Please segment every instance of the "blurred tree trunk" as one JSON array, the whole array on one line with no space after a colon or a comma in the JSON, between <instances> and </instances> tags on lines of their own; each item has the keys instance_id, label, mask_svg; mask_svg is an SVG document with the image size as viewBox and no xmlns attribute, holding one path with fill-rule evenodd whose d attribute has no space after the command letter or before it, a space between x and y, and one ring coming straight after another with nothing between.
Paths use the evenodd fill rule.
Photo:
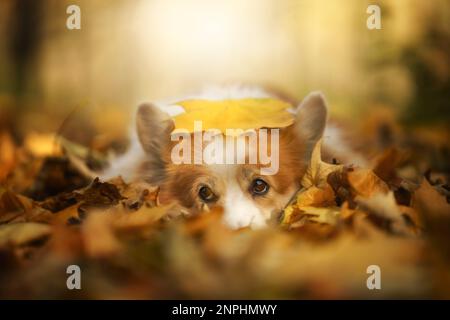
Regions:
<instances>
[{"instance_id":1,"label":"blurred tree trunk","mask_svg":"<svg viewBox=\"0 0 450 320\"><path fill-rule=\"evenodd\" d=\"M43 8L47 5L45 1L25 0L13 0L12 18L11 21L8 47L13 71L11 80L13 93L19 101L19 106L22 106L22 102L25 95L30 89L30 81L29 77L35 73L31 72L35 66L37 56L42 38L42 26L44 22L44 12Z\"/></svg>"}]
</instances>

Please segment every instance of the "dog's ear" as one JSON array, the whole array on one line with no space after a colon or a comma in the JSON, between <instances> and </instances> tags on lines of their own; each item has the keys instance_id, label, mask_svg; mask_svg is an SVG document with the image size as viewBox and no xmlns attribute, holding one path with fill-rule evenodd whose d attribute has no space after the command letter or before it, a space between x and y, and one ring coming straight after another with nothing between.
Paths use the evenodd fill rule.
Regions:
<instances>
[{"instance_id":1,"label":"dog's ear","mask_svg":"<svg viewBox=\"0 0 450 320\"><path fill-rule=\"evenodd\" d=\"M146 103L140 105L137 112L136 121L137 135L141 145L147 156L146 158L145 165L146 174L151 182L157 182L163 178L164 170L166 165L164 157L165 150L170 147L170 137L174 127L174 123L168 114L162 111L157 107L151 104Z\"/></svg>"},{"instance_id":2,"label":"dog's ear","mask_svg":"<svg viewBox=\"0 0 450 320\"><path fill-rule=\"evenodd\" d=\"M298 107L296 111L295 129L298 136L305 145L306 156L308 160L317 141L322 137L325 127L327 119L327 107L325 99L322 93L318 92L312 92L306 96Z\"/></svg>"}]
</instances>

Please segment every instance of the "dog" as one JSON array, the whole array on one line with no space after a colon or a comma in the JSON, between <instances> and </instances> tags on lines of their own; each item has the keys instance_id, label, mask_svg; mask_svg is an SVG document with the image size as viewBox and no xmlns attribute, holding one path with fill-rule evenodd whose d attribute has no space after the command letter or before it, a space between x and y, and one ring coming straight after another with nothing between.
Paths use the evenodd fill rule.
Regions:
<instances>
[{"instance_id":1,"label":"dog","mask_svg":"<svg viewBox=\"0 0 450 320\"><path fill-rule=\"evenodd\" d=\"M326 129L328 108L324 95L319 92L311 92L298 105L286 97L258 87L227 86L207 89L199 94L163 103L144 103L138 107L129 150L122 156L113 161L108 169L103 173L102 178L106 179L120 175L127 181L143 181L160 187L159 200L162 204L176 202L184 213L194 215L217 208L223 209L223 222L233 229L248 227L255 229L265 227L270 219L279 214L299 189L301 180L308 166L313 148L321 137L329 135L323 146L324 153L335 155L340 159L350 157L354 159L359 158L341 138L338 128L332 126ZM182 109L179 101L205 101L209 103L233 101L237 105L243 99L270 99L276 103L284 103L288 108L282 112L288 112L291 119L290 124L265 133L265 137L273 142L267 146L272 156L277 153L277 165L271 174L262 173L263 169L273 164L245 161L251 158L261 160L261 154L257 154L262 145L261 132L269 128L259 127L250 132L256 137L256 147L246 149L240 162L216 162L204 160L177 162L173 160L174 150L180 142L173 137L176 130L175 122ZM200 154L213 144L225 148L216 142L224 141L226 133L222 132L211 136L207 142L197 146L189 140L184 156ZM192 138L196 133L187 131ZM239 139L235 135L231 140ZM223 153L230 152L224 148Z\"/></svg>"}]
</instances>

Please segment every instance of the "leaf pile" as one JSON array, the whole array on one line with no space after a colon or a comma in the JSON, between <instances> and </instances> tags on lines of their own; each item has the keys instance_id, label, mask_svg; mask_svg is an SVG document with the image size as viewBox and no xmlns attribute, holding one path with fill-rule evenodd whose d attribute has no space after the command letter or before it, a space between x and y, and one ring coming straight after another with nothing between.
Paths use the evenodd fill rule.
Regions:
<instances>
[{"instance_id":1,"label":"leaf pile","mask_svg":"<svg viewBox=\"0 0 450 320\"><path fill-rule=\"evenodd\" d=\"M423 170L428 163L415 157L424 150L411 147L407 153L392 147L380 152L369 168L330 164L321 160L320 142L314 150L310 165L301 183L302 187L271 227L261 230L230 230L222 224L220 210L189 218L181 216L176 205L160 206L158 202L158 187L140 183L126 183L119 177L110 181L88 180L73 161L74 143L68 148L54 142L53 137L35 137L19 147L5 131L0 137L0 298L77 298L100 299L132 298L139 299L197 298L450 298L450 212L448 175L445 171ZM73 264L79 265L82 271L82 290L68 290L66 268ZM370 265L381 266L382 290L368 290L366 283L369 274L365 272ZM82 150L86 160L89 153Z\"/></svg>"}]
</instances>

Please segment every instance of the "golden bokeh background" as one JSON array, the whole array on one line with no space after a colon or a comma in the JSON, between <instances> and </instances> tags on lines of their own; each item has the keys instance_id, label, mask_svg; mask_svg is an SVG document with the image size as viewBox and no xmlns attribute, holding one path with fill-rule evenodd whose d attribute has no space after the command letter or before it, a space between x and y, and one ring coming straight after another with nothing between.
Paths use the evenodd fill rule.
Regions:
<instances>
[{"instance_id":1,"label":"golden bokeh background","mask_svg":"<svg viewBox=\"0 0 450 320\"><path fill-rule=\"evenodd\" d=\"M56 131L74 109L79 117L90 120L96 132L113 127L122 131L138 102L166 98L197 90L205 84L234 82L266 85L280 89L300 100L310 90L322 90L328 98L333 115L356 121L379 108L393 109L407 124L446 125L449 119L450 29L448 0L423 1L417 0L379 1L299 0L229 0L225 1L193 0L112 1L10 0L0 2L0 106L9 116L1 124L11 126L19 136L23 130ZM369 30L366 26L367 8L371 3L381 6L382 30ZM76 3L81 9L81 30L66 29L66 7Z\"/></svg>"},{"instance_id":2,"label":"golden bokeh background","mask_svg":"<svg viewBox=\"0 0 450 320\"><path fill-rule=\"evenodd\" d=\"M29 0L0 0L0 232L0 298L117 299L217 298L296 299L450 298L450 287L450 161L450 0ZM322 90L327 98L333 123L344 130L335 130L327 135L351 136L349 147L337 142L327 156L318 143L298 192L280 213L280 227L232 232L222 224L223 209L215 210L222 202L212 205L210 214L200 214L194 219L175 219L192 208L179 208L174 195L182 191L168 192L176 206L159 206L160 188L137 181L129 183L119 177L103 182L98 177L116 155L126 150L131 119L139 102L178 97L207 85L226 83L256 84L273 88L300 100L310 91ZM83 267L82 290L68 291L65 269L74 263ZM374 263L382 269L382 291L368 291L368 268ZM81 8L81 30L70 30L66 27L67 7L74 4ZM367 29L368 6L375 4L381 8L381 30ZM284 197L268 197L260 204L281 206ZM143 180L152 175L151 166L139 166ZM263 113L276 125L289 123ZM283 185L293 188L296 180L290 176ZM174 181L190 179L170 179L160 190L174 185ZM128 173L112 165L113 175ZM138 164L129 157L116 163ZM285 169L278 179L288 177ZM350 165L367 160L367 165ZM296 164L284 161L286 168Z\"/></svg>"}]
</instances>

